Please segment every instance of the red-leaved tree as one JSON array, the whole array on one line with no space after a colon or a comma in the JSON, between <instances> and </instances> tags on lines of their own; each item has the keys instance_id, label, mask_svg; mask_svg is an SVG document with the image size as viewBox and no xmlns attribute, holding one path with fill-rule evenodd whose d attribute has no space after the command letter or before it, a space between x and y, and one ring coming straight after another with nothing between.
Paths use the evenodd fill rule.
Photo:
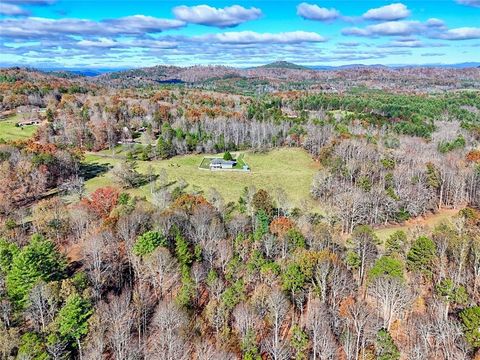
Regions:
<instances>
[{"instance_id":1,"label":"red-leaved tree","mask_svg":"<svg viewBox=\"0 0 480 360\"><path fill-rule=\"evenodd\" d=\"M86 207L87 210L96 216L104 219L108 218L111 212L118 202L119 190L115 188L111 187L104 187L96 190L88 197L82 200L81 204Z\"/></svg>"}]
</instances>

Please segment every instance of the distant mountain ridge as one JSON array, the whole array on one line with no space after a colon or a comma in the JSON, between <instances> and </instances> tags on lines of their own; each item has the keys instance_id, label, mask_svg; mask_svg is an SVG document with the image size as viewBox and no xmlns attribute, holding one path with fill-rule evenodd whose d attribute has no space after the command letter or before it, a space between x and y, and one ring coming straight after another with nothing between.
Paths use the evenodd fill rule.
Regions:
<instances>
[{"instance_id":1,"label":"distant mountain ridge","mask_svg":"<svg viewBox=\"0 0 480 360\"><path fill-rule=\"evenodd\" d=\"M480 68L480 62L467 62L452 64L423 64L419 65L413 64L401 64L395 65L373 64L369 65L365 64L331 65L316 65L310 66L297 64L286 61L275 61L275 62L244 68L219 65L200 65L188 66L158 65L149 67L135 68L71 68L67 67L63 68L39 68L36 70L52 73L61 73L91 77L101 76L107 74L124 74L128 76L135 76L140 74L147 75L161 75L169 78L163 80L171 80L170 75L173 73L183 73L188 72L194 69L205 69L209 72L217 72L217 76L211 77L234 76L242 76L241 74L245 72L259 70L276 69L313 71L330 71L361 68L368 69L394 69L417 68L443 68L452 69L475 68ZM0 67L8 68L11 66L2 66L0 63Z\"/></svg>"},{"instance_id":2,"label":"distant mountain ridge","mask_svg":"<svg viewBox=\"0 0 480 360\"><path fill-rule=\"evenodd\" d=\"M256 67L259 68L282 68L287 69L304 70L313 69L302 65L300 65L286 61L277 61L275 62L259 66Z\"/></svg>"},{"instance_id":3,"label":"distant mountain ridge","mask_svg":"<svg viewBox=\"0 0 480 360\"><path fill-rule=\"evenodd\" d=\"M204 89L230 92L256 94L287 89L301 90L305 88L322 91L343 91L352 87L364 87L372 89L399 91L422 91L427 92L437 89L459 89L466 87L480 89L480 68L471 66L475 63L461 64L449 67L419 66L388 67L383 65L352 65L348 66L316 69L306 68L287 62L274 62L274 63L252 68L238 68L223 66L198 66L185 67L161 65L150 67L117 71L90 76L95 73L59 70L51 71L16 67L0 70L0 74L5 72L7 81L18 79L28 80L43 77L56 81L60 79L71 79L83 84L119 88L154 87L160 85L182 84Z\"/></svg>"},{"instance_id":4,"label":"distant mountain ridge","mask_svg":"<svg viewBox=\"0 0 480 360\"><path fill-rule=\"evenodd\" d=\"M480 62L467 62L452 64L419 64L421 65L409 64L388 65L380 64L359 64L337 65L312 65L312 66L296 64L288 61L276 61L267 64L243 68L223 65L201 65L185 66L163 65L157 65L148 67L136 68L67 68L38 68L38 70L48 72L67 72L85 76L97 76L105 74L130 72L134 73L139 70L146 69L161 69L165 68L176 69L179 71L196 68L223 69L224 72L228 68L232 71L240 71L258 69L277 69L300 70L340 70L358 68L378 68L391 69L414 68L442 68L453 69L476 68L480 68ZM9 67L0 65L0 67Z\"/></svg>"}]
</instances>

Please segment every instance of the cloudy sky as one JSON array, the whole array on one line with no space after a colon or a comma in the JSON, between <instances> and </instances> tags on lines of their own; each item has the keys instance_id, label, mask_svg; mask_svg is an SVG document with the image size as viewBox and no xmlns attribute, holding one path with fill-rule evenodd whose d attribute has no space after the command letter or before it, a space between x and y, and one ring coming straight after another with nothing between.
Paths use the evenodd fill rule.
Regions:
<instances>
[{"instance_id":1,"label":"cloudy sky","mask_svg":"<svg viewBox=\"0 0 480 360\"><path fill-rule=\"evenodd\" d=\"M166 64L185 66L196 64L219 64L239 66L249 66L282 60L308 65L379 64L445 64L480 61L480 0L385 1L282 1L266 0L225 2L221 1L115 0L0 0L0 66L66 67L73 68L125 68Z\"/></svg>"}]
</instances>

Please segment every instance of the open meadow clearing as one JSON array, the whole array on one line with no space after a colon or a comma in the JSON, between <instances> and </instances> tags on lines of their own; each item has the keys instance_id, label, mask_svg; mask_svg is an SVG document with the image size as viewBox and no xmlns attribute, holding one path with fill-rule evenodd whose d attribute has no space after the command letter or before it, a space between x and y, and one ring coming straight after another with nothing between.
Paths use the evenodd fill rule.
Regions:
<instances>
[{"instance_id":1,"label":"open meadow clearing","mask_svg":"<svg viewBox=\"0 0 480 360\"><path fill-rule=\"evenodd\" d=\"M187 191L198 192L206 192L211 188L217 189L227 202L238 200L246 186L254 186L258 189L262 188L272 192L278 188L284 189L293 206L307 205L317 212L323 212L318 202L312 199L310 195L310 190L313 178L319 166L304 150L297 148L280 148L265 153L245 152L236 152L232 153L237 159L241 159L241 164L248 163L252 172L221 171L208 171L209 158L220 157L224 154L214 154L210 155L198 154L178 156L165 160L137 161L140 174L148 174L150 166L154 174L158 174L160 169L165 169L169 179L173 184L181 178L188 183ZM105 150L95 153L87 153L85 157L85 163L94 174L87 175L86 192L89 193L100 187L118 185L111 171L113 167L123 161L125 154L120 146L113 151ZM399 225L389 225L376 229L376 233L382 241L398 230L408 231L419 226L433 228L458 213L458 210L446 209L436 214L431 214L424 218L413 219ZM0 139L11 141L28 139L34 135L37 127L32 125L21 127L14 126L20 119L15 115L0 121ZM128 190L131 194L151 199L150 183L137 188Z\"/></svg>"},{"instance_id":2,"label":"open meadow clearing","mask_svg":"<svg viewBox=\"0 0 480 360\"><path fill-rule=\"evenodd\" d=\"M0 139L7 141L23 140L33 136L38 126L30 125L22 127L17 127L16 124L19 120L19 116L15 115L4 119L0 120Z\"/></svg>"},{"instance_id":3,"label":"open meadow clearing","mask_svg":"<svg viewBox=\"0 0 480 360\"><path fill-rule=\"evenodd\" d=\"M237 201L246 186L254 186L258 189L262 188L271 191L281 187L286 192L293 206L298 206L305 200L314 207L315 203L310 197L309 193L313 177L319 166L306 151L296 148L282 148L263 153L245 152L245 160L251 168L251 172L206 171L198 168L205 155L193 155L177 156L167 160L147 161L138 161L138 171L143 174L147 174L150 166L155 174L161 169L165 169L170 181L184 179L189 185L187 190L198 191L206 191L210 188L215 188L220 192L226 201ZM91 153L87 154L85 161L89 164L107 165L114 166L122 160L122 154L113 155L109 152L104 152L96 154ZM99 187L116 183L110 170L86 181L87 193ZM134 194L150 198L150 184L130 191Z\"/></svg>"},{"instance_id":4,"label":"open meadow clearing","mask_svg":"<svg viewBox=\"0 0 480 360\"><path fill-rule=\"evenodd\" d=\"M187 191L205 193L211 188L218 190L226 202L237 202L245 187L252 186L272 192L279 187L285 191L292 206L308 206L313 210L320 213L324 212L319 203L310 196L310 191L313 178L318 170L320 165L312 159L310 155L302 149L296 148L280 148L264 153L247 152L231 153L235 156L242 154L245 161L251 167L251 172L221 171L208 171L208 165L204 165L202 170L198 168L211 157L221 157L222 154L210 155L198 154L178 156L165 160L137 161L138 166L137 170L142 174L146 174L150 171L157 175L160 169L165 169L172 186L181 178L188 183ZM114 152L107 150L96 153L88 153L85 158L85 163L98 171L97 175L86 181L86 192L90 193L100 187L119 185L112 172L113 167L123 161L124 157L121 147L117 147ZM383 242L397 230L409 231L417 227L423 226L431 229L443 222L447 221L458 213L458 209L445 209L440 212L422 217L413 219L401 224L391 224L374 230L378 236ZM147 184L127 191L133 195L142 196L151 199L151 184Z\"/></svg>"}]
</instances>

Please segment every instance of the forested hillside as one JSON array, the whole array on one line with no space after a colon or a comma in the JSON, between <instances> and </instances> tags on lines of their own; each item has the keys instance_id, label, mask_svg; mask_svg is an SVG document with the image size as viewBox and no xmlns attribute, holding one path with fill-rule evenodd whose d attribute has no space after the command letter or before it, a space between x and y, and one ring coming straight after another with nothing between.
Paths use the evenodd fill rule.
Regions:
<instances>
[{"instance_id":1,"label":"forested hillside","mask_svg":"<svg viewBox=\"0 0 480 360\"><path fill-rule=\"evenodd\" d=\"M0 70L0 358L5 359L243 359L450 360L479 358L480 340L480 69L352 69L320 72L286 64L240 70L221 67L155 67L92 77L14 68ZM231 159L245 156L250 172L232 174L199 169L203 154ZM427 222L430 216L442 216L442 222ZM214 175L221 188L212 187Z\"/></svg>"}]
</instances>

